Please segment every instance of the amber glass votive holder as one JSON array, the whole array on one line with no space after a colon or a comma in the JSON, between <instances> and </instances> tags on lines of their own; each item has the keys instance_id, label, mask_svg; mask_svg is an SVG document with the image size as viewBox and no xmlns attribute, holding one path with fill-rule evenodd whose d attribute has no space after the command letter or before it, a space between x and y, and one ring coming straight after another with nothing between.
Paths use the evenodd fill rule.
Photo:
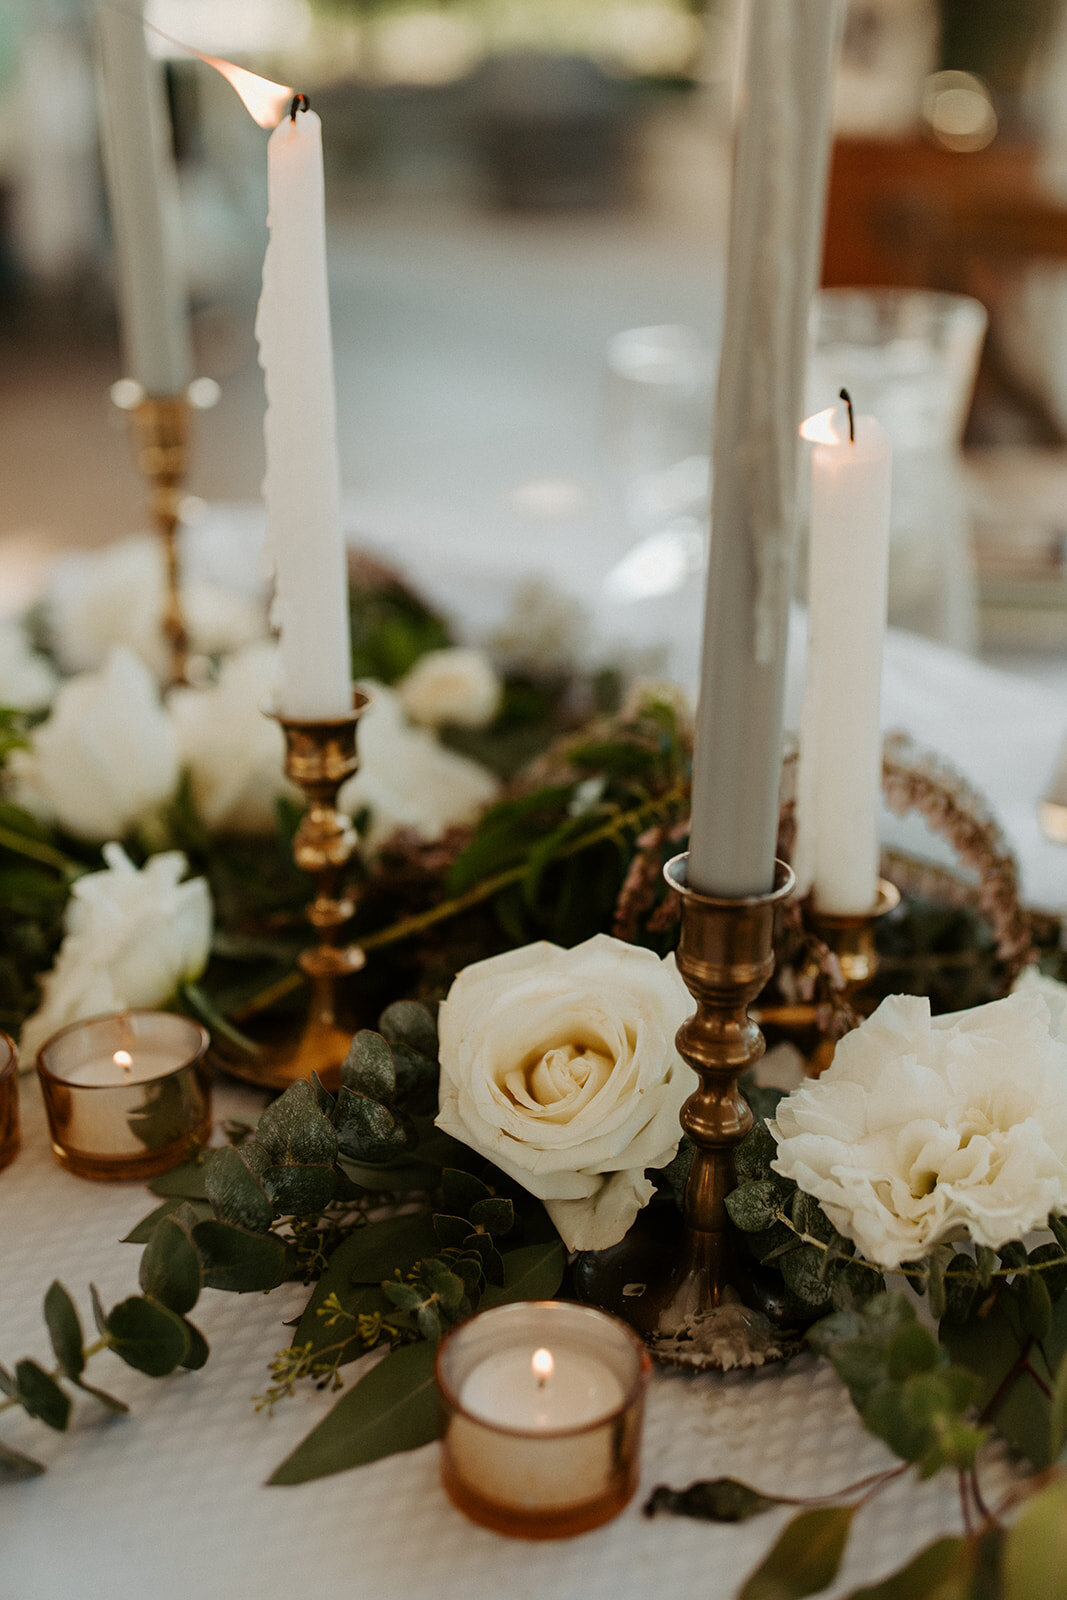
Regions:
<instances>
[{"instance_id":1,"label":"amber glass votive holder","mask_svg":"<svg viewBox=\"0 0 1067 1600\"><path fill-rule=\"evenodd\" d=\"M643 1417L650 1358L640 1339L622 1321L591 1308L558 1301L511 1303L475 1315L448 1334L438 1349L436 1373L443 1418L441 1469L443 1486L456 1507L472 1520L501 1534L535 1540L569 1537L594 1529L617 1515L632 1497L638 1485Z\"/></svg>"},{"instance_id":2,"label":"amber glass votive holder","mask_svg":"<svg viewBox=\"0 0 1067 1600\"><path fill-rule=\"evenodd\" d=\"M0 1033L0 1170L9 1165L20 1149L20 1135L18 1089L18 1060L16 1046L6 1033Z\"/></svg>"},{"instance_id":3,"label":"amber glass votive holder","mask_svg":"<svg viewBox=\"0 0 1067 1600\"><path fill-rule=\"evenodd\" d=\"M79 1176L100 1180L135 1180L153 1176L180 1165L209 1140L211 1128L210 1072L205 1060L210 1041L207 1031L192 1019L173 1013L131 1010L76 1022L53 1034L38 1053L37 1064L55 1157L60 1165Z\"/></svg>"}]
</instances>

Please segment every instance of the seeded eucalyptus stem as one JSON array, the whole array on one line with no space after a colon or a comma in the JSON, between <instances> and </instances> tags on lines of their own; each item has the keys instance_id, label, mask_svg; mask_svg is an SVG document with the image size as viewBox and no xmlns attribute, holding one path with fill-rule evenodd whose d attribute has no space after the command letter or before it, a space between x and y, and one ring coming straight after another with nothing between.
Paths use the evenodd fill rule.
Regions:
<instances>
[{"instance_id":1,"label":"seeded eucalyptus stem","mask_svg":"<svg viewBox=\"0 0 1067 1600\"><path fill-rule=\"evenodd\" d=\"M1060 1256L1038 1263L1027 1262L1018 1266L1010 1266L991 1269L988 1275L992 1278L1012 1278L1030 1273L1040 1273L1067 1266L1067 1252L1063 1252ZM781 1209L777 1208L774 1214L774 1220L781 1223L803 1244L810 1245L826 1254L833 1248L828 1243L797 1227ZM886 1271L885 1267L856 1255L849 1258L852 1263L880 1275ZM944 1275L945 1279L965 1278L968 1274L946 1268ZM920 1275L903 1266L897 1269L908 1281Z\"/></svg>"},{"instance_id":2,"label":"seeded eucalyptus stem","mask_svg":"<svg viewBox=\"0 0 1067 1600\"><path fill-rule=\"evenodd\" d=\"M529 864L524 861L480 881L462 894L443 901L421 912L410 915L360 938L357 942L365 952L387 947L428 929L494 897L500 891L522 881ZM640 830L660 814L686 799L687 792L683 783L676 783L662 794L624 812L619 812L597 828L560 848L555 859L560 860L572 857L595 845L634 829ZM302 974L294 972L259 992L233 1011L231 1021L239 1023L269 1008L301 986L304 981Z\"/></svg>"}]
</instances>

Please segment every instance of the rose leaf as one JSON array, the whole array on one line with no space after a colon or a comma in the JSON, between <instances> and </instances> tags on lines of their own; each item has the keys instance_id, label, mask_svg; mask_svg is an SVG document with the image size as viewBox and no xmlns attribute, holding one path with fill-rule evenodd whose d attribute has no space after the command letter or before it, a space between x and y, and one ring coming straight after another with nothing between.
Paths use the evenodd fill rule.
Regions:
<instances>
[{"instance_id":1,"label":"rose leaf","mask_svg":"<svg viewBox=\"0 0 1067 1600\"><path fill-rule=\"evenodd\" d=\"M643 1514L650 1518L664 1513L723 1523L742 1522L788 1502L776 1496L768 1496L735 1479L721 1477L715 1479L698 1481L679 1491L664 1485L656 1486L643 1508Z\"/></svg>"},{"instance_id":2,"label":"rose leaf","mask_svg":"<svg viewBox=\"0 0 1067 1600\"><path fill-rule=\"evenodd\" d=\"M788 1523L769 1553L739 1591L738 1600L800 1600L827 1587L837 1574L845 1551L856 1506L839 1506L803 1511Z\"/></svg>"}]
</instances>

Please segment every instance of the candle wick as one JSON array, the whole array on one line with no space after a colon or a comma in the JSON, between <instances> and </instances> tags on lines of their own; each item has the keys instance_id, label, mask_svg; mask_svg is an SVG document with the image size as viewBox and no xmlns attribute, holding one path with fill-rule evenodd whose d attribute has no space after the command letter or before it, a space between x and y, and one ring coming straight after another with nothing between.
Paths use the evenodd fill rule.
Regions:
<instances>
[{"instance_id":1,"label":"candle wick","mask_svg":"<svg viewBox=\"0 0 1067 1600\"><path fill-rule=\"evenodd\" d=\"M849 437L851 445L855 443L855 422L853 404L849 391L843 387L839 392L839 397L845 404L847 409L849 426Z\"/></svg>"},{"instance_id":2,"label":"candle wick","mask_svg":"<svg viewBox=\"0 0 1067 1600\"><path fill-rule=\"evenodd\" d=\"M310 108L310 103L306 94L299 92L293 96L289 113L291 122L295 122L298 109L307 112Z\"/></svg>"}]
</instances>

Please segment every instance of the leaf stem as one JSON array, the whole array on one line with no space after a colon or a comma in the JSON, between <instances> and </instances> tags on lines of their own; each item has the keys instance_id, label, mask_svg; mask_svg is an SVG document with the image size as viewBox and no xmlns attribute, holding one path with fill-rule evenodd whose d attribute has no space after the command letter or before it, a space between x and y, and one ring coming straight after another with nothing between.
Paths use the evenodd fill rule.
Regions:
<instances>
[{"instance_id":1,"label":"leaf stem","mask_svg":"<svg viewBox=\"0 0 1067 1600\"><path fill-rule=\"evenodd\" d=\"M88 869L82 864L74 861L49 845L21 834L14 830L0 825L0 846L26 858L55 869L71 880L84 874Z\"/></svg>"},{"instance_id":2,"label":"leaf stem","mask_svg":"<svg viewBox=\"0 0 1067 1600\"><path fill-rule=\"evenodd\" d=\"M83 1347L82 1355L83 1363L87 1363L93 1356L102 1350L110 1347L110 1341L106 1336L102 1336L90 1345ZM18 1396L0 1399L0 1414L23 1403ZM57 1363L47 1375L53 1380L57 1380L68 1375L63 1367Z\"/></svg>"}]
</instances>

